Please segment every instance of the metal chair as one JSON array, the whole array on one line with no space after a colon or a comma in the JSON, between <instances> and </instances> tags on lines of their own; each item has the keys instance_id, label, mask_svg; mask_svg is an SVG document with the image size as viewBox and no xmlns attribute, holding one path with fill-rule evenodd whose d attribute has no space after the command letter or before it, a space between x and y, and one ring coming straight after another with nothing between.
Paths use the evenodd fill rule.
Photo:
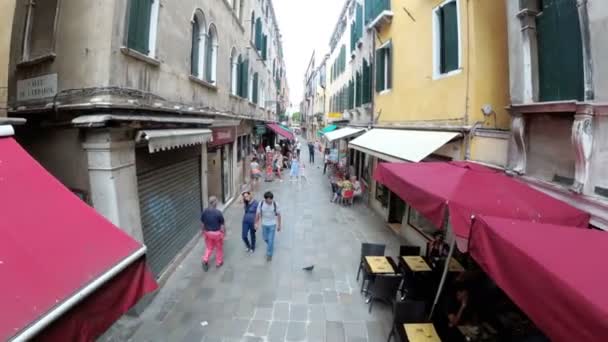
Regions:
<instances>
[{"instance_id":1,"label":"metal chair","mask_svg":"<svg viewBox=\"0 0 608 342\"><path fill-rule=\"evenodd\" d=\"M407 337L403 328L403 324L410 323L422 323L426 322L426 313L427 307L425 302L421 301L416 301L406 300L397 302L395 304L393 312L393 324L387 340L387 342L390 342L393 337L397 337L399 341L405 342L408 341Z\"/></svg>"},{"instance_id":2,"label":"metal chair","mask_svg":"<svg viewBox=\"0 0 608 342\"><path fill-rule=\"evenodd\" d=\"M386 245L382 244L362 243L361 248L361 254L359 266L356 279L358 282L360 274L364 267L363 267L365 262L364 257L369 256L383 256L385 252Z\"/></svg>"},{"instance_id":3,"label":"metal chair","mask_svg":"<svg viewBox=\"0 0 608 342\"><path fill-rule=\"evenodd\" d=\"M399 251L399 256L420 256L421 250L421 248L417 246L401 245Z\"/></svg>"},{"instance_id":4,"label":"metal chair","mask_svg":"<svg viewBox=\"0 0 608 342\"><path fill-rule=\"evenodd\" d=\"M369 304L369 313L371 313L374 301L382 301L388 304L393 305L396 301L396 297L398 289L401 283L402 278L400 274L392 274L390 275L377 275L374 280L373 284L369 291L369 296L368 300Z\"/></svg>"}]
</instances>

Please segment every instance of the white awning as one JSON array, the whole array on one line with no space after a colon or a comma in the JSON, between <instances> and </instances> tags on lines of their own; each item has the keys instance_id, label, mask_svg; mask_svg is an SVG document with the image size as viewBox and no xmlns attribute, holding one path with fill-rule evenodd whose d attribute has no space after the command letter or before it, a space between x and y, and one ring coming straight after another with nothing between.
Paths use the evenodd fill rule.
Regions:
<instances>
[{"instance_id":1,"label":"white awning","mask_svg":"<svg viewBox=\"0 0 608 342\"><path fill-rule=\"evenodd\" d=\"M208 129L172 129L168 130L143 130L138 132L136 142L147 141L150 153L173 149L187 146L200 145L212 140L212 131Z\"/></svg>"},{"instance_id":2,"label":"white awning","mask_svg":"<svg viewBox=\"0 0 608 342\"><path fill-rule=\"evenodd\" d=\"M350 142L348 147L374 156L390 162L401 162L405 161L418 162L422 160L450 141L460 136L462 133L454 132L424 131L381 129L373 129Z\"/></svg>"},{"instance_id":3,"label":"white awning","mask_svg":"<svg viewBox=\"0 0 608 342\"><path fill-rule=\"evenodd\" d=\"M353 136L354 135L358 134L365 131L365 129L359 128L346 127L344 128L338 129L324 134L325 138L330 142L341 139Z\"/></svg>"}]
</instances>

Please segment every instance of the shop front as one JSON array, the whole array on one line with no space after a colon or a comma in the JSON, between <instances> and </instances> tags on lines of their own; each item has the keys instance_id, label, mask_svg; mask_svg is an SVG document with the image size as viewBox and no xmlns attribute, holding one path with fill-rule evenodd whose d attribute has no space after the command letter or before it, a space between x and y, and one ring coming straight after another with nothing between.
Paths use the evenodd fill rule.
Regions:
<instances>
[{"instance_id":1,"label":"shop front","mask_svg":"<svg viewBox=\"0 0 608 342\"><path fill-rule=\"evenodd\" d=\"M212 141L207 144L208 170L207 179L209 188L208 192L209 196L216 196L226 206L233 198L235 194L234 183L234 176L235 172L233 169L234 161L233 163L234 144L236 137L237 127L224 127L212 128Z\"/></svg>"}]
</instances>

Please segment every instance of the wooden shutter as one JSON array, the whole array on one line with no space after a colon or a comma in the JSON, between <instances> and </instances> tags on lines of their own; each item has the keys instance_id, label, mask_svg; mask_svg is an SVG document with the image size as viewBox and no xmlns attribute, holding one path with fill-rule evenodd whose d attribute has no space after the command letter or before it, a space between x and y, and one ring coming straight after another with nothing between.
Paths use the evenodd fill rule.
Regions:
<instances>
[{"instance_id":1,"label":"wooden shutter","mask_svg":"<svg viewBox=\"0 0 608 342\"><path fill-rule=\"evenodd\" d=\"M267 42L268 38L267 35L263 35L262 44L262 56L263 60L266 60L267 58Z\"/></svg>"},{"instance_id":2,"label":"wooden shutter","mask_svg":"<svg viewBox=\"0 0 608 342\"><path fill-rule=\"evenodd\" d=\"M241 67L241 92L240 96L243 98L247 98L248 96L248 70L249 64L248 60L244 60Z\"/></svg>"},{"instance_id":3,"label":"wooden shutter","mask_svg":"<svg viewBox=\"0 0 608 342\"><path fill-rule=\"evenodd\" d=\"M373 0L365 0L364 4L365 8L365 24L369 24L373 19L372 17L373 15Z\"/></svg>"},{"instance_id":4,"label":"wooden shutter","mask_svg":"<svg viewBox=\"0 0 608 342\"><path fill-rule=\"evenodd\" d=\"M375 70L376 76L376 86L375 88L377 92L379 92L385 89L385 53L386 49L380 49L376 51L375 62L376 66Z\"/></svg>"},{"instance_id":5,"label":"wooden shutter","mask_svg":"<svg viewBox=\"0 0 608 342\"><path fill-rule=\"evenodd\" d=\"M371 83L371 66L364 58L363 65L363 70L362 93L362 98L363 104L369 103L371 100L372 87Z\"/></svg>"},{"instance_id":6,"label":"wooden shutter","mask_svg":"<svg viewBox=\"0 0 608 342\"><path fill-rule=\"evenodd\" d=\"M386 63L387 76L386 82L387 86L386 89L391 89L392 87L392 80L393 64L392 66L393 60L393 56L392 45L390 42L389 44L386 48L385 51L386 59L385 57Z\"/></svg>"},{"instance_id":7,"label":"wooden shutter","mask_svg":"<svg viewBox=\"0 0 608 342\"><path fill-rule=\"evenodd\" d=\"M570 0L544 0L541 14L537 16L538 51L539 63L539 97L541 101L584 100L584 74L582 44L581 33L576 1Z\"/></svg>"},{"instance_id":8,"label":"wooden shutter","mask_svg":"<svg viewBox=\"0 0 608 342\"><path fill-rule=\"evenodd\" d=\"M356 73L355 82L355 107L360 107L362 104L362 99L361 97L362 93L362 89L361 80L362 82L361 74L358 70Z\"/></svg>"},{"instance_id":9,"label":"wooden shutter","mask_svg":"<svg viewBox=\"0 0 608 342\"><path fill-rule=\"evenodd\" d=\"M358 3L357 2L356 9L355 30L356 34L355 36L357 42L363 35L363 10L362 6Z\"/></svg>"},{"instance_id":10,"label":"wooden shutter","mask_svg":"<svg viewBox=\"0 0 608 342\"><path fill-rule=\"evenodd\" d=\"M458 69L459 62L458 57L459 46L458 45L458 23L457 6L455 0L443 6L439 11L440 27L441 27L440 32L441 56L441 67L440 69L441 73L446 73Z\"/></svg>"},{"instance_id":11,"label":"wooden shutter","mask_svg":"<svg viewBox=\"0 0 608 342\"><path fill-rule=\"evenodd\" d=\"M255 45L257 50L260 51L262 50L262 38L263 40L262 33L262 22L260 18L257 18L255 25Z\"/></svg>"},{"instance_id":12,"label":"wooden shutter","mask_svg":"<svg viewBox=\"0 0 608 342\"><path fill-rule=\"evenodd\" d=\"M130 0L129 17L129 24L127 44L129 48L133 49L147 55L149 54L149 41L151 12L153 0Z\"/></svg>"},{"instance_id":13,"label":"wooden shutter","mask_svg":"<svg viewBox=\"0 0 608 342\"><path fill-rule=\"evenodd\" d=\"M254 73L253 75L252 94L252 102L258 104L258 73Z\"/></svg>"},{"instance_id":14,"label":"wooden shutter","mask_svg":"<svg viewBox=\"0 0 608 342\"><path fill-rule=\"evenodd\" d=\"M192 38L191 61L191 75L198 76L199 72L198 68L199 62L199 41L200 37L199 26L196 16L192 24Z\"/></svg>"},{"instance_id":15,"label":"wooden shutter","mask_svg":"<svg viewBox=\"0 0 608 342\"><path fill-rule=\"evenodd\" d=\"M211 82L212 80L212 67L213 43L211 33L208 33L205 46L205 55L204 72L204 76L206 81Z\"/></svg>"}]
</instances>

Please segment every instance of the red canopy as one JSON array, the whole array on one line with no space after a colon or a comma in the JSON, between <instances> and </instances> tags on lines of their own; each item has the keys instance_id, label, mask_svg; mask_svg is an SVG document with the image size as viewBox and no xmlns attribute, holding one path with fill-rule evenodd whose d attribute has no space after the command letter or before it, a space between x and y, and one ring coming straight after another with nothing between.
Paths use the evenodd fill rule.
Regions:
<instances>
[{"instance_id":1,"label":"red canopy","mask_svg":"<svg viewBox=\"0 0 608 342\"><path fill-rule=\"evenodd\" d=\"M605 259L602 254L608 249L608 234L601 231L519 221L509 219L486 217L477 217L473 225L469 249L470 253L483 269L550 339L555 342L590 341L605 341L608 336L608 292L605 287L608 282L608 274L605 270Z\"/></svg>"},{"instance_id":2,"label":"red canopy","mask_svg":"<svg viewBox=\"0 0 608 342\"><path fill-rule=\"evenodd\" d=\"M143 246L108 221L83 202L49 174L11 138L0 138L0 306L2 313L0 320L0 340L7 340L19 335L31 325L49 317L61 308L68 308L59 319L53 321L35 338L39 340L76 341L93 340L101 334L144 295L156 289L157 285L141 256ZM98 279L119 264L125 264L120 272L73 306L68 305L79 291L91 289ZM133 258L133 264L125 263Z\"/></svg>"},{"instance_id":3,"label":"red canopy","mask_svg":"<svg viewBox=\"0 0 608 342\"><path fill-rule=\"evenodd\" d=\"M535 222L559 224L571 226L588 227L590 215L533 188L500 172L480 165L468 162L426 162L424 163L380 163L374 173L374 179L383 184L432 222L436 227L441 227L447 210L449 213L450 224L458 237L467 239L469 233L472 215L484 215L519 219Z\"/></svg>"},{"instance_id":4,"label":"red canopy","mask_svg":"<svg viewBox=\"0 0 608 342\"><path fill-rule=\"evenodd\" d=\"M274 123L270 123L265 125L269 128L277 134L278 134L289 140L295 140L295 137L293 133L285 129L279 125Z\"/></svg>"}]
</instances>

